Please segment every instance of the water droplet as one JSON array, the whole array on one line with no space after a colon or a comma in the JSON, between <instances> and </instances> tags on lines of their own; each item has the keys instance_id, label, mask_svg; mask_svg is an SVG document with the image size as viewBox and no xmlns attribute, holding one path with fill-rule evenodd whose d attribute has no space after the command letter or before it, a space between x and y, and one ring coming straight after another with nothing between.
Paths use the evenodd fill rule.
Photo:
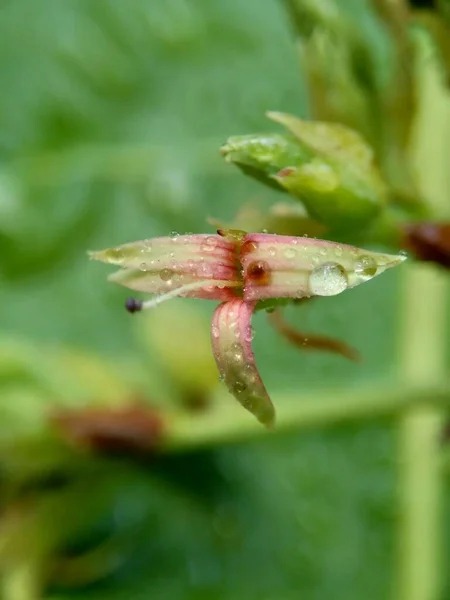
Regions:
<instances>
[{"instance_id":1,"label":"water droplet","mask_svg":"<svg viewBox=\"0 0 450 600\"><path fill-rule=\"evenodd\" d=\"M334 252L335 256L338 257L338 258L342 256L343 252L343 248L340 246L336 246Z\"/></svg>"},{"instance_id":2,"label":"water droplet","mask_svg":"<svg viewBox=\"0 0 450 600\"><path fill-rule=\"evenodd\" d=\"M277 252L276 248L273 246L272 246L268 248L268 252L271 257L275 257Z\"/></svg>"},{"instance_id":3,"label":"water droplet","mask_svg":"<svg viewBox=\"0 0 450 600\"><path fill-rule=\"evenodd\" d=\"M252 326L251 325L247 327L245 333L244 338L246 342L250 342L253 340L254 336L254 331Z\"/></svg>"},{"instance_id":4,"label":"water droplet","mask_svg":"<svg viewBox=\"0 0 450 600\"><path fill-rule=\"evenodd\" d=\"M147 264L146 262L142 262L141 264L140 262L140 270L142 271L146 271L147 269Z\"/></svg>"},{"instance_id":5,"label":"water droplet","mask_svg":"<svg viewBox=\"0 0 450 600\"><path fill-rule=\"evenodd\" d=\"M172 241L175 242L177 241L180 235L178 232L172 231L170 235Z\"/></svg>"},{"instance_id":6,"label":"water droplet","mask_svg":"<svg viewBox=\"0 0 450 600\"><path fill-rule=\"evenodd\" d=\"M124 259L124 254L121 248L117 247L118 248L112 248L107 250L105 254L108 259L116 263L116 264L120 264L123 263Z\"/></svg>"},{"instance_id":7,"label":"water droplet","mask_svg":"<svg viewBox=\"0 0 450 600\"><path fill-rule=\"evenodd\" d=\"M407 258L408 256L408 252L405 250L400 250L399 253L400 256Z\"/></svg>"},{"instance_id":8,"label":"water droplet","mask_svg":"<svg viewBox=\"0 0 450 600\"><path fill-rule=\"evenodd\" d=\"M216 326L212 326L212 335L214 338L218 338L220 333L219 330L220 329Z\"/></svg>"},{"instance_id":9,"label":"water droplet","mask_svg":"<svg viewBox=\"0 0 450 600\"><path fill-rule=\"evenodd\" d=\"M326 256L328 252L328 250L327 249L322 247L321 249L320 247L320 253L322 256Z\"/></svg>"},{"instance_id":10,"label":"water droplet","mask_svg":"<svg viewBox=\"0 0 450 600\"><path fill-rule=\"evenodd\" d=\"M309 284L310 290L313 295L324 296L331 296L336 295L344 291L348 285L347 275L343 266L336 263L325 263L314 268L309 277Z\"/></svg>"},{"instance_id":11,"label":"water droplet","mask_svg":"<svg viewBox=\"0 0 450 600\"><path fill-rule=\"evenodd\" d=\"M201 246L201 250L205 252L213 252L217 245L217 241L214 237L210 236L205 239Z\"/></svg>"},{"instance_id":12,"label":"water droplet","mask_svg":"<svg viewBox=\"0 0 450 600\"><path fill-rule=\"evenodd\" d=\"M286 258L291 259L295 258L296 254L296 250L293 248L286 248L284 251L284 255Z\"/></svg>"},{"instance_id":13,"label":"water droplet","mask_svg":"<svg viewBox=\"0 0 450 600\"><path fill-rule=\"evenodd\" d=\"M268 232L268 230L269 229L266 228L262 229L262 233L265 234L269 233Z\"/></svg>"},{"instance_id":14,"label":"water droplet","mask_svg":"<svg viewBox=\"0 0 450 600\"><path fill-rule=\"evenodd\" d=\"M369 279L375 275L377 271L377 264L374 258L370 256L361 256L355 264L355 273L364 278Z\"/></svg>"},{"instance_id":15,"label":"water droplet","mask_svg":"<svg viewBox=\"0 0 450 600\"><path fill-rule=\"evenodd\" d=\"M162 269L159 274L161 280L168 282L171 281L173 275L173 271L170 269Z\"/></svg>"},{"instance_id":16,"label":"water droplet","mask_svg":"<svg viewBox=\"0 0 450 600\"><path fill-rule=\"evenodd\" d=\"M233 387L233 391L237 394L243 393L247 388L247 385L242 381L235 381Z\"/></svg>"},{"instance_id":17,"label":"water droplet","mask_svg":"<svg viewBox=\"0 0 450 600\"><path fill-rule=\"evenodd\" d=\"M202 263L199 268L197 272L200 277L208 278L212 277L213 273L213 267L211 264L207 263Z\"/></svg>"},{"instance_id":18,"label":"water droplet","mask_svg":"<svg viewBox=\"0 0 450 600\"><path fill-rule=\"evenodd\" d=\"M255 383L257 379L257 375L256 370L254 366L250 364L246 364L244 368L244 375L245 379L248 383L249 384Z\"/></svg>"},{"instance_id":19,"label":"water droplet","mask_svg":"<svg viewBox=\"0 0 450 600\"><path fill-rule=\"evenodd\" d=\"M235 361L238 362L242 361L243 357L243 350L241 344L237 343L233 343L230 347L230 358Z\"/></svg>"}]
</instances>

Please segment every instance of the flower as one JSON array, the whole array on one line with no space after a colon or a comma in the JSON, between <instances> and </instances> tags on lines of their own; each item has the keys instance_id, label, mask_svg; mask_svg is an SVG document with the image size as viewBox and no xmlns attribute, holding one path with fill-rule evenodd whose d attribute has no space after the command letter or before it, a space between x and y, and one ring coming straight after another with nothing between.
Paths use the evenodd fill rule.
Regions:
<instances>
[{"instance_id":1,"label":"flower","mask_svg":"<svg viewBox=\"0 0 450 600\"><path fill-rule=\"evenodd\" d=\"M113 248L89 253L92 259L120 266L120 270L108 279L136 291L152 293L155 297L146 301L131 299L127 300L127 309L131 312L154 307L166 300L179 296L208 299L221 301L212 318L211 334L213 353L222 379L236 399L262 423L269 426L275 422L275 410L259 374L252 349L252 315L264 301L282 298L307 298L313 296L333 296L367 281L402 262L406 256L383 254L320 239L226 230L213 235L197 234L157 238L130 243Z\"/></svg>"}]
</instances>

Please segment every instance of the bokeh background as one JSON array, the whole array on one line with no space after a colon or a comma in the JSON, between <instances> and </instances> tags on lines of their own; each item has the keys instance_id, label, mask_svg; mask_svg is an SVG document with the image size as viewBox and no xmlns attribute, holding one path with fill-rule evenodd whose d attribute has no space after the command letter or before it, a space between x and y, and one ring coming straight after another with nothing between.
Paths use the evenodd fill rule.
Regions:
<instances>
[{"instance_id":1,"label":"bokeh background","mask_svg":"<svg viewBox=\"0 0 450 600\"><path fill-rule=\"evenodd\" d=\"M269 108L308 117L307 92L292 28L284 3L276 0L107 0L2 0L0 7L0 529L0 578L4 600L122 599L349 600L396 598L403 600L450 599L446 546L447 512L445 444L435 437L445 428L445 383L448 370L445 277L432 267L396 269L341 296L286 310L287 318L303 330L335 336L360 350L363 361L356 365L338 356L292 348L270 327L265 314L255 316L255 350L263 378L280 412L280 427L269 435L221 387L209 349L209 320L214 306L205 301L176 300L146 315L129 316L123 307L127 292L106 282L107 268L88 260L86 251L162 234L215 231L208 218L230 223L245 204L266 210L280 197L224 163L217 150L229 135L269 130L264 114ZM344 0L337 4L362 31L379 56L379 70L389 69L389 40L368 2ZM428 145L423 167L429 174L444 158L437 138ZM448 131L448 114L437 101L436 114ZM407 597L408 580L425 593ZM404 417L418 405L421 413ZM408 513L409 501L420 509Z\"/></svg>"}]
</instances>

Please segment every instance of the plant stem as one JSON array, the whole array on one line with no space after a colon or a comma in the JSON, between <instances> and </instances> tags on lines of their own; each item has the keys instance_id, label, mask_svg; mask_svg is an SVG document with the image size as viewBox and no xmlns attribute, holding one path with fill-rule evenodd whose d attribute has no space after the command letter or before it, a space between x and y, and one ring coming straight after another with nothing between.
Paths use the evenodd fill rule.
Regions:
<instances>
[{"instance_id":1,"label":"plant stem","mask_svg":"<svg viewBox=\"0 0 450 600\"><path fill-rule=\"evenodd\" d=\"M280 434L310 427L327 426L349 421L387 416L422 403L424 397L441 411L441 405L450 406L450 385L434 383L426 387L386 384L382 387L371 386L350 391L335 391L331 390L317 391L309 396L291 394L272 398L278 411L277 420L274 430L268 433L253 417L241 409L229 395L223 397L223 401L217 403L225 408L190 416L175 416L169 421L163 444L163 451L174 452L267 436Z\"/></svg>"},{"instance_id":2,"label":"plant stem","mask_svg":"<svg viewBox=\"0 0 450 600\"><path fill-rule=\"evenodd\" d=\"M439 575L441 566L440 505L441 495L440 444L444 413L441 407L429 403L430 398L425 395L421 404L406 409L399 423L400 515L399 528L399 569L398 592L394 597L403 600L438 600L440 587ZM408 385L415 384L421 386L432 385L441 380L445 372L445 347L446 343L445 320L447 299L445 294L446 276L423 265L416 265L406 271L404 293L402 355L400 362L403 377Z\"/></svg>"},{"instance_id":3,"label":"plant stem","mask_svg":"<svg viewBox=\"0 0 450 600\"><path fill-rule=\"evenodd\" d=\"M441 481L442 477L440 444L445 414L442 409L430 404L428 398L424 396L422 405L406 410L399 427L400 475L399 569L398 590L394 597L403 600L438 600L441 596L442 549L441 528ZM405 384L421 386L434 385L446 377L447 324L448 300L447 286L448 274L418 263L405 271L402 317L401 357L400 366ZM417 69L416 73L419 92L418 110L411 154L411 158L417 170L419 186L438 216L448 217L448 179L447 155L449 100L441 78L437 63L430 60L430 47L419 38Z\"/></svg>"}]
</instances>

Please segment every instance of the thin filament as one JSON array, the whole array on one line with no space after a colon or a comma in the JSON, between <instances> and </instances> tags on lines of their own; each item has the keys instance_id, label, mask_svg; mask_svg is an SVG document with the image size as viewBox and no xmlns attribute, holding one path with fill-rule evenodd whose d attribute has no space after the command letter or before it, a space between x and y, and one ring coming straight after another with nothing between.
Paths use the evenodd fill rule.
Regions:
<instances>
[{"instance_id":1,"label":"thin filament","mask_svg":"<svg viewBox=\"0 0 450 600\"><path fill-rule=\"evenodd\" d=\"M222 280L218 281L210 280L204 280L202 281L198 281L183 285L164 294L158 296L150 300L145 301L142 303L141 310L146 309L153 308L166 301L188 292L207 287L214 287L219 285L225 287L240 287L243 283L235 281L226 281Z\"/></svg>"}]
</instances>

